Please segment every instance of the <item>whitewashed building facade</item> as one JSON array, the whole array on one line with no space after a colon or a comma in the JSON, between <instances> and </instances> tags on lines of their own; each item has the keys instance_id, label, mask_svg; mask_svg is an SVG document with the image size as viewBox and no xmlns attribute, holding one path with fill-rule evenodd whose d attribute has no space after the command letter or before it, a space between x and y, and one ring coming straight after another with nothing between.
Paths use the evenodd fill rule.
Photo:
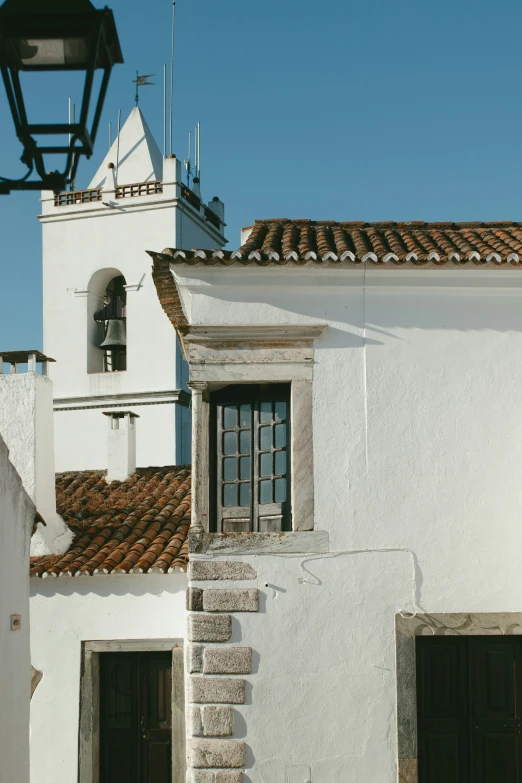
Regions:
<instances>
[{"instance_id":1,"label":"whitewashed building facade","mask_svg":"<svg viewBox=\"0 0 522 783\"><path fill-rule=\"evenodd\" d=\"M192 781L244 780L253 783L326 783L518 781L520 773L522 586L520 566L522 496L517 482L522 460L522 417L517 400L521 384L522 316L522 229L520 224L358 224L283 220L258 222L245 231L240 251L193 253L175 250L155 256L156 271L171 270L171 297L179 296L178 328L189 369L193 400L193 491L187 663L188 761ZM234 705L234 736L226 739L204 737L207 705L217 701ZM245 765L244 778L208 770Z\"/></svg>"}]
</instances>

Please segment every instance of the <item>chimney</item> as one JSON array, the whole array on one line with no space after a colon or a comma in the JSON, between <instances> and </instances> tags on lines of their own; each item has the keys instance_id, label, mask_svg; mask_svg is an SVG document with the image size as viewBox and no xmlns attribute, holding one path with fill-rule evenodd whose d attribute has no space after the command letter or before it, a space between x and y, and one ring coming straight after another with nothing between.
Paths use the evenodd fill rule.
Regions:
<instances>
[{"instance_id":1,"label":"chimney","mask_svg":"<svg viewBox=\"0 0 522 783\"><path fill-rule=\"evenodd\" d=\"M135 420L140 416L130 411L103 412L108 418L108 461L107 482L118 481L124 481L136 471L136 433Z\"/></svg>"},{"instance_id":2,"label":"chimney","mask_svg":"<svg viewBox=\"0 0 522 783\"><path fill-rule=\"evenodd\" d=\"M216 195L212 200L208 202L208 207L216 214L219 219L221 224L225 225L224 214L224 204Z\"/></svg>"},{"instance_id":3,"label":"chimney","mask_svg":"<svg viewBox=\"0 0 522 783\"><path fill-rule=\"evenodd\" d=\"M37 351L17 351L0 353L0 431L9 450L9 457L44 523L39 525L31 540L31 555L60 554L66 551L72 540L72 534L56 511L56 501L54 453L53 402L53 384L47 376L49 362L55 361ZM4 363L10 364L10 374L3 374ZM19 372L19 364L27 364L27 372ZM37 373L37 361L42 363L42 375Z\"/></svg>"}]
</instances>

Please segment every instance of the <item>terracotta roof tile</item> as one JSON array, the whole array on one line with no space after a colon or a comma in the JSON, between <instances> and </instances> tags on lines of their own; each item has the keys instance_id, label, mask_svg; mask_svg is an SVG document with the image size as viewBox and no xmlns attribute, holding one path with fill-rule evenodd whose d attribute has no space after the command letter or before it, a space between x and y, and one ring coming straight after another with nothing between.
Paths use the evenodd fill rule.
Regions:
<instances>
[{"instance_id":1,"label":"terracotta roof tile","mask_svg":"<svg viewBox=\"0 0 522 783\"><path fill-rule=\"evenodd\" d=\"M237 251L211 250L179 250L166 248L162 253L149 253L155 260L155 273L159 296L174 323L186 329L187 324L167 274L168 267L160 262L209 265L250 264L264 265L271 264L329 264L371 262L377 264L390 262L398 266L408 263L419 265L431 264L440 266L448 263L478 265L488 264L522 266L522 223L510 222L432 222L412 221L408 223L386 221L374 223L271 219L256 221L245 243Z\"/></svg>"},{"instance_id":2,"label":"terracotta roof tile","mask_svg":"<svg viewBox=\"0 0 522 783\"><path fill-rule=\"evenodd\" d=\"M191 480L190 467L155 467L139 469L124 482L105 482L105 471L86 471L61 473L56 476L57 510L76 536L66 554L31 558L30 575L44 578L50 576L89 576L98 574L163 573L185 568L188 561L188 534L191 510Z\"/></svg>"}]
</instances>

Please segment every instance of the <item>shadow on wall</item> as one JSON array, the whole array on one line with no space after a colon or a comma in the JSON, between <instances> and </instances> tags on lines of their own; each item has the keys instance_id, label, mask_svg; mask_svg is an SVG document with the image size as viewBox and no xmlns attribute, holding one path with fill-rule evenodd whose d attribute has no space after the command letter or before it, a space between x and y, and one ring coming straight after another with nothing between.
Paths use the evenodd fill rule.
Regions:
<instances>
[{"instance_id":1,"label":"shadow on wall","mask_svg":"<svg viewBox=\"0 0 522 783\"><path fill-rule=\"evenodd\" d=\"M237 313L237 305L259 305L264 307L263 321L267 318L267 304L273 314L272 323L282 325L302 322L297 316L345 324L347 328L338 330L348 334L361 343L345 344L346 348L357 347L362 344L362 338L350 331L366 329L366 344L383 344L372 339L372 333L400 340L390 329L417 329L465 331L522 332L521 301L522 289L514 278L506 278L503 288L494 289L491 277L481 279L480 288L464 284L459 289L453 284L432 286L415 283L415 287L409 289L395 286L363 287L363 283L344 285L336 272L330 281L311 279L304 286L300 279L298 295L291 294L288 287L283 293L262 286L266 299L260 298L259 286L235 288L237 281L232 281L223 292L216 284L206 289L205 296L231 305L231 309ZM292 284L291 276L287 281L279 278L278 283ZM495 282L502 277L503 270L499 270ZM238 323L237 314L229 323ZM292 314L290 318L280 317L285 313ZM255 310L252 315L255 322Z\"/></svg>"},{"instance_id":2,"label":"shadow on wall","mask_svg":"<svg viewBox=\"0 0 522 783\"><path fill-rule=\"evenodd\" d=\"M187 585L187 575L182 572L171 574L102 575L104 576L53 578L39 579L34 577L30 578L30 596L40 596L44 598L52 598L56 595L68 596L73 594L86 596L92 594L106 596L119 596L132 595L136 597L151 595L160 596L165 593L172 595L186 591Z\"/></svg>"}]
</instances>

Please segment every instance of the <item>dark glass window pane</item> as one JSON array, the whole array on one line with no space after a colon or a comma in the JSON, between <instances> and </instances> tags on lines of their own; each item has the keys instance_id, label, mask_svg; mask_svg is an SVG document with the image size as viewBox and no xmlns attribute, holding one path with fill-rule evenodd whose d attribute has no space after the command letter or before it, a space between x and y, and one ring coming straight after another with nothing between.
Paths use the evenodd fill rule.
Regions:
<instances>
[{"instance_id":1,"label":"dark glass window pane","mask_svg":"<svg viewBox=\"0 0 522 783\"><path fill-rule=\"evenodd\" d=\"M275 453L275 468L274 473L277 475L285 475L287 471L286 462L287 454L286 456L286 451L279 451Z\"/></svg>"},{"instance_id":2,"label":"dark glass window pane","mask_svg":"<svg viewBox=\"0 0 522 783\"><path fill-rule=\"evenodd\" d=\"M234 429L237 425L237 409L235 405L233 406L228 406L224 407L223 412L223 429Z\"/></svg>"},{"instance_id":3,"label":"dark glass window pane","mask_svg":"<svg viewBox=\"0 0 522 783\"><path fill-rule=\"evenodd\" d=\"M237 484L225 484L223 487L223 506L228 507L232 507L237 505Z\"/></svg>"},{"instance_id":4,"label":"dark glass window pane","mask_svg":"<svg viewBox=\"0 0 522 783\"><path fill-rule=\"evenodd\" d=\"M286 492L287 480L283 478L274 480L274 500L277 504L286 501Z\"/></svg>"},{"instance_id":5,"label":"dark glass window pane","mask_svg":"<svg viewBox=\"0 0 522 783\"><path fill-rule=\"evenodd\" d=\"M244 480L250 478L250 457L240 457L240 479Z\"/></svg>"},{"instance_id":6,"label":"dark glass window pane","mask_svg":"<svg viewBox=\"0 0 522 783\"><path fill-rule=\"evenodd\" d=\"M236 458L225 458L223 461L223 480L234 481L237 477L237 462Z\"/></svg>"},{"instance_id":7,"label":"dark glass window pane","mask_svg":"<svg viewBox=\"0 0 522 783\"><path fill-rule=\"evenodd\" d=\"M277 448L286 447L286 429L287 429L285 424L278 424L274 426L275 432L275 447Z\"/></svg>"},{"instance_id":8,"label":"dark glass window pane","mask_svg":"<svg viewBox=\"0 0 522 783\"><path fill-rule=\"evenodd\" d=\"M251 427L251 404L244 404L240 406L239 413L239 419L240 427Z\"/></svg>"},{"instance_id":9,"label":"dark glass window pane","mask_svg":"<svg viewBox=\"0 0 522 783\"><path fill-rule=\"evenodd\" d=\"M226 455L231 454L235 454L237 450L237 437L236 433L232 432L226 432L223 437L223 453Z\"/></svg>"},{"instance_id":10,"label":"dark glass window pane","mask_svg":"<svg viewBox=\"0 0 522 783\"><path fill-rule=\"evenodd\" d=\"M271 423L272 419L272 401L264 401L260 403L260 422L265 424L267 423Z\"/></svg>"},{"instance_id":11,"label":"dark glass window pane","mask_svg":"<svg viewBox=\"0 0 522 783\"><path fill-rule=\"evenodd\" d=\"M275 421L285 421L287 417L287 403L283 401L275 402Z\"/></svg>"},{"instance_id":12,"label":"dark glass window pane","mask_svg":"<svg viewBox=\"0 0 522 783\"><path fill-rule=\"evenodd\" d=\"M272 429L269 425L268 427L260 427L260 450L266 450L271 449L272 445ZM277 425L280 426L285 426L283 425Z\"/></svg>"},{"instance_id":13,"label":"dark glass window pane","mask_svg":"<svg viewBox=\"0 0 522 783\"><path fill-rule=\"evenodd\" d=\"M250 505L251 498L251 494L250 490L251 486L250 483L243 483L239 485L239 506L245 506Z\"/></svg>"},{"instance_id":14,"label":"dark glass window pane","mask_svg":"<svg viewBox=\"0 0 522 783\"><path fill-rule=\"evenodd\" d=\"M259 504L265 504L272 503L272 480L266 480L264 481L260 481L259 488L260 486Z\"/></svg>"},{"instance_id":15,"label":"dark glass window pane","mask_svg":"<svg viewBox=\"0 0 522 783\"><path fill-rule=\"evenodd\" d=\"M260 476L263 477L272 476L272 452L260 455Z\"/></svg>"},{"instance_id":16,"label":"dark glass window pane","mask_svg":"<svg viewBox=\"0 0 522 783\"><path fill-rule=\"evenodd\" d=\"M250 431L246 430L240 432L240 453L245 454L250 454L250 445L251 435Z\"/></svg>"}]
</instances>

